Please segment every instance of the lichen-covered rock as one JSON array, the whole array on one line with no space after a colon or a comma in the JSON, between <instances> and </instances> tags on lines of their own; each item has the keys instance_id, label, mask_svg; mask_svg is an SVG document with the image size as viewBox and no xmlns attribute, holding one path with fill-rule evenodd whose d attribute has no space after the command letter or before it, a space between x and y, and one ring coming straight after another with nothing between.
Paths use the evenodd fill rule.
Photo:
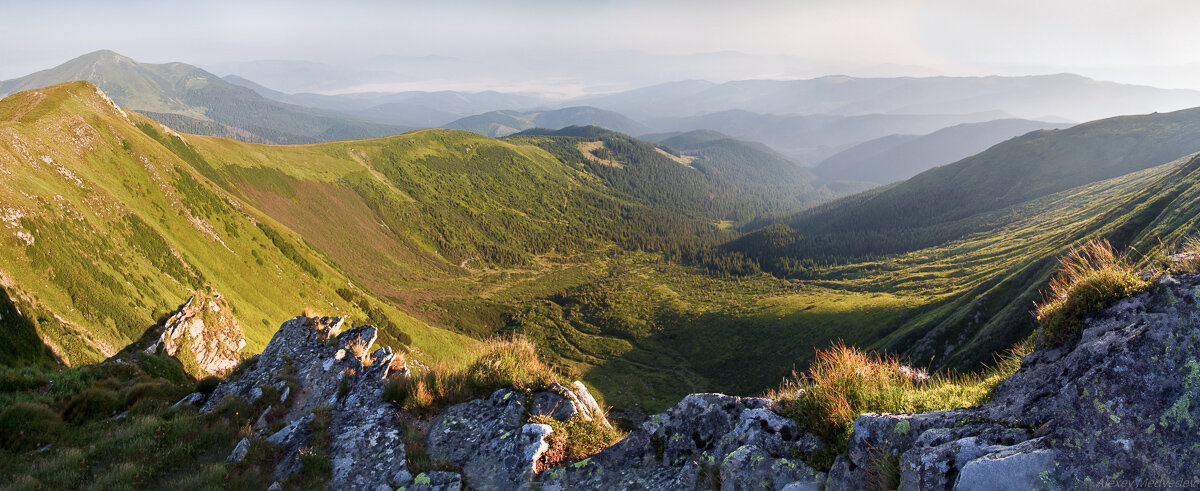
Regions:
<instances>
[{"instance_id":1,"label":"lichen-covered rock","mask_svg":"<svg viewBox=\"0 0 1200 491\"><path fill-rule=\"evenodd\" d=\"M416 475L411 484L404 488L408 491L460 491L462 488L462 476L456 473L444 471L432 471Z\"/></svg>"},{"instance_id":2,"label":"lichen-covered rock","mask_svg":"<svg viewBox=\"0 0 1200 491\"><path fill-rule=\"evenodd\" d=\"M240 351L246 344L241 326L234 317L231 308L220 294L215 292L210 293L196 292L176 313L154 331L153 338L145 350L150 355L161 349L168 355L180 359L186 371L197 378L226 371L236 366L240 360Z\"/></svg>"},{"instance_id":3,"label":"lichen-covered rock","mask_svg":"<svg viewBox=\"0 0 1200 491\"><path fill-rule=\"evenodd\" d=\"M587 421L597 421L606 426L611 426L606 416L586 387L580 381L575 381L569 387L556 383L551 384L548 390L536 393L531 398L529 412L533 415L544 415L549 416L559 421L566 421L576 416Z\"/></svg>"},{"instance_id":4,"label":"lichen-covered rock","mask_svg":"<svg viewBox=\"0 0 1200 491\"><path fill-rule=\"evenodd\" d=\"M1004 448L967 462L962 467L956 484L952 489L966 491L1000 491L1004 490L1023 491L1031 489L1044 489L1054 484L1054 479L1050 477L1056 471L1055 466L1056 454L1054 450L1044 448L1043 438L1026 441L1016 446Z\"/></svg>"},{"instance_id":5,"label":"lichen-covered rock","mask_svg":"<svg viewBox=\"0 0 1200 491\"><path fill-rule=\"evenodd\" d=\"M829 489L849 487L861 482L872 457L898 458L903 489L989 489L1070 488L1093 485L1102 480L1118 478L1132 482L1159 480L1187 481L1200 464L1200 447L1195 446L1200 399L1200 275L1166 276L1146 293L1122 300L1104 311L1088 316L1079 339L1061 346L1039 349L1024 359L1021 369L997 388L991 402L975 408L904 415L864 415L856 420L848 453L830 473ZM1006 479L1004 487L993 482L1001 476Z\"/></svg>"},{"instance_id":6,"label":"lichen-covered rock","mask_svg":"<svg viewBox=\"0 0 1200 491\"><path fill-rule=\"evenodd\" d=\"M346 394L335 407L331 431L333 437L330 454L333 468L333 474L329 484L330 489L366 489L373 485L386 484L396 487L405 481L408 475L401 429L398 423L397 408L382 399L382 382L387 375L394 355L389 347L377 351L371 355L371 363L354 378Z\"/></svg>"},{"instance_id":7,"label":"lichen-covered rock","mask_svg":"<svg viewBox=\"0 0 1200 491\"><path fill-rule=\"evenodd\" d=\"M702 470L709 475L721 473L729 455L752 448L754 453L745 459L735 458L728 472L754 472L758 483L769 474L779 473L779 480L771 479L769 489L779 489L795 481L818 482L824 478L794 457L818 448L815 437L799 430L793 422L770 411L771 400L733 397L720 394L691 394L665 412L651 416L643 425L616 444L585 460L560 468L544 471L539 478L540 489L704 489L708 484L701 479Z\"/></svg>"},{"instance_id":8,"label":"lichen-covered rock","mask_svg":"<svg viewBox=\"0 0 1200 491\"><path fill-rule=\"evenodd\" d=\"M381 486L393 488L408 484L413 477L407 471L406 458L396 406L382 399L383 380L389 375L395 355L390 348L382 348L367 356L362 356L376 339L377 331L373 326L362 326L339 333L343 319L298 317L283 324L262 353L219 385L201 409L203 413L214 411L231 398L239 398L250 404L272 390L271 409L264 413L256 427L267 443L281 447L286 458L275 468L275 478L283 480L301 471L303 464L299 451L309 446L315 421L327 421L331 441L328 453L333 468L328 486L336 489L373 490ZM265 420L268 413L282 415L279 419L289 424L270 434ZM315 414L326 411L329 418L317 418Z\"/></svg>"},{"instance_id":9,"label":"lichen-covered rock","mask_svg":"<svg viewBox=\"0 0 1200 491\"><path fill-rule=\"evenodd\" d=\"M793 489L803 489L807 486L812 489L819 489L824 483L826 475L815 471L799 459L776 458L760 448L752 445L743 446L726 456L720 468L721 489L731 491L760 490L778 490L794 484Z\"/></svg>"},{"instance_id":10,"label":"lichen-covered rock","mask_svg":"<svg viewBox=\"0 0 1200 491\"><path fill-rule=\"evenodd\" d=\"M478 399L452 406L430 427L426 440L427 451L431 457L445 459L461 467L467 481L475 489L515 489L529 484L534 476L536 461L548 447L546 439L552 431L548 425L523 424L525 413L525 398L521 393L506 389L499 389L486 399Z\"/></svg>"}]
</instances>

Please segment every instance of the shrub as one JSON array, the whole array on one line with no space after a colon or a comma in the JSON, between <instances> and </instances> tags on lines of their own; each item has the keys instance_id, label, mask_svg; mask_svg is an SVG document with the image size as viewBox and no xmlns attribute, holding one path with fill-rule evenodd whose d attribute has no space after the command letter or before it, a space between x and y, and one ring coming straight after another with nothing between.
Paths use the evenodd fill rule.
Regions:
<instances>
[{"instance_id":1,"label":"shrub","mask_svg":"<svg viewBox=\"0 0 1200 491\"><path fill-rule=\"evenodd\" d=\"M125 392L124 399L124 406L128 407L143 399L155 399L163 401L173 400L177 400L186 394L181 394L180 388L175 386L164 380L159 379L154 381L136 383Z\"/></svg>"},{"instance_id":2,"label":"shrub","mask_svg":"<svg viewBox=\"0 0 1200 491\"><path fill-rule=\"evenodd\" d=\"M26 402L18 402L0 410L0 446L7 449L17 451L26 451L51 441L61 433L63 426L59 415L46 405Z\"/></svg>"},{"instance_id":3,"label":"shrub","mask_svg":"<svg viewBox=\"0 0 1200 491\"><path fill-rule=\"evenodd\" d=\"M121 401L117 394L112 391L98 388L88 388L71 399L63 410L62 416L64 420L74 423L79 423L103 417L112 416L121 406Z\"/></svg>"},{"instance_id":4,"label":"shrub","mask_svg":"<svg viewBox=\"0 0 1200 491\"><path fill-rule=\"evenodd\" d=\"M1114 301L1139 293L1148 287L1149 283L1139 277L1134 267L1125 257L1117 255L1106 240L1097 239L1073 249L1060 260L1060 265L1049 285L1049 291L1043 294L1044 300L1036 305L1035 315L1042 327L1042 342L1046 345L1059 345L1068 341L1078 334L1086 314L1105 308Z\"/></svg>"},{"instance_id":5,"label":"shrub","mask_svg":"<svg viewBox=\"0 0 1200 491\"><path fill-rule=\"evenodd\" d=\"M817 352L806 376L794 375L766 397L777 400L781 414L794 419L802 426L819 434L827 444L824 450L810 460L810 464L821 469L829 469L835 456L845 452L854 421L860 414L869 412L898 413L952 409L972 406L986 402L1000 382L1012 375L1020 366L1020 360L1032 350L1032 344L1027 342L1015 347L1000 358L995 366L977 374L928 376L902 363L894 356L881 356L841 344Z\"/></svg>"},{"instance_id":6,"label":"shrub","mask_svg":"<svg viewBox=\"0 0 1200 491\"><path fill-rule=\"evenodd\" d=\"M220 378L216 376L208 376L198 381L195 387L195 392L198 392L202 394L206 397L214 392L221 382Z\"/></svg>"}]
</instances>

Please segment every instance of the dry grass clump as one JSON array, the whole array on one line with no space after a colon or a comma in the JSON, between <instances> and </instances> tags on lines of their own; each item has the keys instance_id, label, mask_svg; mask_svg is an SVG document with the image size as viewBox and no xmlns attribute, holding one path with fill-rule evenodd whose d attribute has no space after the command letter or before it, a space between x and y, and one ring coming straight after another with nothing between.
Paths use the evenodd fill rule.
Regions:
<instances>
[{"instance_id":1,"label":"dry grass clump","mask_svg":"<svg viewBox=\"0 0 1200 491\"><path fill-rule=\"evenodd\" d=\"M820 435L826 443L824 451L809 462L818 468L829 469L835 456L845 452L853 422L861 413L900 413L941 410L973 406L986 402L998 384L1016 372L1020 365L1020 360L1032 350L1032 343L1022 343L998 359L996 366L977 374L929 376L902 363L894 356L882 356L841 344L819 351L806 375L794 375L765 397L777 400L780 412Z\"/></svg>"},{"instance_id":2,"label":"dry grass clump","mask_svg":"<svg viewBox=\"0 0 1200 491\"><path fill-rule=\"evenodd\" d=\"M528 339L517 337L509 339L494 338L486 341L475 361L464 367L457 369L443 363L407 376L397 375L388 380L384 390L384 398L400 404L406 411L428 412L439 407L487 395L500 388L511 388L519 391L530 392L544 389L560 378L553 368L538 356L536 345Z\"/></svg>"},{"instance_id":3,"label":"dry grass clump","mask_svg":"<svg viewBox=\"0 0 1200 491\"><path fill-rule=\"evenodd\" d=\"M1035 305L1035 315L1042 328L1042 342L1047 345L1058 345L1070 340L1079 332L1086 314L1103 309L1116 300L1134 295L1145 290L1150 285L1138 276L1135 266L1125 256L1116 254L1106 239L1095 239L1073 249L1060 260L1060 265L1049 285L1049 291L1044 293L1043 301Z\"/></svg>"},{"instance_id":4,"label":"dry grass clump","mask_svg":"<svg viewBox=\"0 0 1200 491\"><path fill-rule=\"evenodd\" d=\"M1185 241L1178 261L1175 266L1178 271L1191 274L1200 273L1200 236L1193 236Z\"/></svg>"}]
</instances>

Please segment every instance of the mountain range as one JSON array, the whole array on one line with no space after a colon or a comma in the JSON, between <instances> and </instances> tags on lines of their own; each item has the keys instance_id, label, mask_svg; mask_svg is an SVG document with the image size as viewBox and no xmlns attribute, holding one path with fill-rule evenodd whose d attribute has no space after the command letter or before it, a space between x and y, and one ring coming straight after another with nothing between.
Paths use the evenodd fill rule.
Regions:
<instances>
[{"instance_id":1,"label":"mountain range","mask_svg":"<svg viewBox=\"0 0 1200 491\"><path fill-rule=\"evenodd\" d=\"M375 137L401 133L412 128L371 122L335 111L321 110L284 103L265 98L251 90L230 83L217 76L191 65L180 63L152 64L140 63L111 51L97 51L74 59L56 67L19 78L0 82L0 96L76 80L86 80L100 87L122 106L139 111L180 131L221 136L262 143L306 143L343 139Z\"/></svg>"},{"instance_id":2,"label":"mountain range","mask_svg":"<svg viewBox=\"0 0 1200 491\"><path fill-rule=\"evenodd\" d=\"M694 80L667 83L608 95L580 98L571 103L592 105L642 119L693 117L723 111L740 110L766 114L826 114L848 116L875 114L965 114L999 111L1011 117L1042 120L1059 118L1075 121L1084 121L1121 114L1131 114L1180 109L1200 105L1200 92L1188 90L1165 90L1151 87L1102 82L1070 74L1018 77L928 77L864 78L833 76L791 81L749 80L716 83Z\"/></svg>"},{"instance_id":3,"label":"mountain range","mask_svg":"<svg viewBox=\"0 0 1200 491\"><path fill-rule=\"evenodd\" d=\"M570 107L554 110L526 112L508 111L495 111L459 119L442 126L447 128L469 131L492 137L502 137L533 128L543 128L557 130L572 126L596 126L631 135L640 135L653 131L650 127L630 119L620 114L591 107Z\"/></svg>"},{"instance_id":4,"label":"mountain range","mask_svg":"<svg viewBox=\"0 0 1200 491\"><path fill-rule=\"evenodd\" d=\"M925 135L910 135L894 134L861 143L821 161L812 171L828 180L868 181L874 184L888 184L906 179L935 166L951 163L980 152L995 144L1036 130L1065 128L1070 124L1013 119L1000 119L979 123L967 123L944 128Z\"/></svg>"}]
</instances>

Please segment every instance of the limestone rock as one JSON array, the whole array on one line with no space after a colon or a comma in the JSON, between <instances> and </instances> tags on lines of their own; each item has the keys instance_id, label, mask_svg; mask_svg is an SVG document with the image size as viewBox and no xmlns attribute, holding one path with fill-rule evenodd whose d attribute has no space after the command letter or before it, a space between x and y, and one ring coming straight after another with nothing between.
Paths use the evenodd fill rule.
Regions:
<instances>
[{"instance_id":1,"label":"limestone rock","mask_svg":"<svg viewBox=\"0 0 1200 491\"><path fill-rule=\"evenodd\" d=\"M242 329L232 313L232 309L221 295L215 292L209 293L197 292L156 331L153 339L145 351L152 354L161 348L167 354L183 360L185 370L197 378L226 371L236 366L240 360L240 351L246 344Z\"/></svg>"}]
</instances>

